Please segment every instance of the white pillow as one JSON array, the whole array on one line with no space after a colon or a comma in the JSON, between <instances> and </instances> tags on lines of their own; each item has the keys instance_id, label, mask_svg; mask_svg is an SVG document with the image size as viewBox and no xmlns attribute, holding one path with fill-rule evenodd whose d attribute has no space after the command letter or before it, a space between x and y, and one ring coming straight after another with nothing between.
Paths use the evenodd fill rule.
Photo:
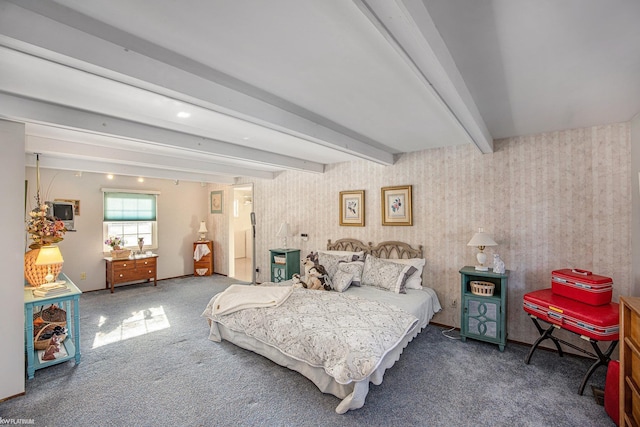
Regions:
<instances>
[{"instance_id":1,"label":"white pillow","mask_svg":"<svg viewBox=\"0 0 640 427\"><path fill-rule=\"evenodd\" d=\"M329 277L333 282L333 277L336 272L338 268L338 263L342 261L346 262L351 260L351 255L338 255L330 254L323 252L318 252L318 264L322 265L325 269Z\"/></svg>"},{"instance_id":2,"label":"white pillow","mask_svg":"<svg viewBox=\"0 0 640 427\"><path fill-rule=\"evenodd\" d=\"M410 275L414 273L415 267L411 265L407 265L399 263L395 263L385 259L380 259L368 254L365 260L361 284L364 286L372 286L391 291L395 293L406 293L406 282Z\"/></svg>"},{"instance_id":3,"label":"white pillow","mask_svg":"<svg viewBox=\"0 0 640 427\"><path fill-rule=\"evenodd\" d=\"M422 277L423 269L426 263L426 259L422 258L415 258L411 259L389 259L387 260L405 265L409 265L413 266L417 269L409 278L406 283L406 289L422 289Z\"/></svg>"},{"instance_id":4,"label":"white pillow","mask_svg":"<svg viewBox=\"0 0 640 427\"><path fill-rule=\"evenodd\" d=\"M345 271L339 269L335 273L332 284L332 289L338 292L343 292L348 289L352 282L353 275Z\"/></svg>"},{"instance_id":5,"label":"white pillow","mask_svg":"<svg viewBox=\"0 0 640 427\"><path fill-rule=\"evenodd\" d=\"M351 286L359 287L361 285L361 281L364 264L364 261L353 261L351 262L339 262L338 267L338 271L342 271L352 274L352 279Z\"/></svg>"}]
</instances>

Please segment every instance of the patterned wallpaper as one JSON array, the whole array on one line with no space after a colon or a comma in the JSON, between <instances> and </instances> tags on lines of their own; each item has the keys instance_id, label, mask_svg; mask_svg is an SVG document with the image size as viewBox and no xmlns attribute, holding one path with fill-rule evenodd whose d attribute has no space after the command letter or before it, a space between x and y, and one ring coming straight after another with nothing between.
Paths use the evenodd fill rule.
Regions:
<instances>
[{"instance_id":1,"label":"patterned wallpaper","mask_svg":"<svg viewBox=\"0 0 640 427\"><path fill-rule=\"evenodd\" d=\"M349 237L375 243L387 240L397 240L423 246L427 262L424 272L424 284L435 289L444 308L434 319L436 323L460 326L460 311L451 305L454 300L460 305L460 267L475 264L475 248L465 246L477 229L482 226L499 245L486 250L491 261L493 253L499 253L510 271L508 302L508 339L530 343L537 337L537 332L521 307L523 293L550 286L550 274L553 269L577 267L614 278L614 300L630 291L631 269L631 204L630 123L622 123L498 140L494 141L495 153L483 155L473 146L467 145L403 154L393 166L383 166L364 161L343 163L328 166L324 174L284 172L272 180L245 180L254 183L254 207L257 218L257 265L261 270L257 281L269 280L268 249L282 246L276 235L280 222L289 221L296 237L289 239L289 246L301 248L302 254L325 247L327 240ZM413 185L413 226L381 226L380 188L395 185ZM339 191L365 190L365 227L339 226ZM213 214L216 231L216 271L226 275L228 218ZM309 242L301 242L300 233L309 234ZM559 335L574 342L573 337Z\"/></svg>"}]
</instances>

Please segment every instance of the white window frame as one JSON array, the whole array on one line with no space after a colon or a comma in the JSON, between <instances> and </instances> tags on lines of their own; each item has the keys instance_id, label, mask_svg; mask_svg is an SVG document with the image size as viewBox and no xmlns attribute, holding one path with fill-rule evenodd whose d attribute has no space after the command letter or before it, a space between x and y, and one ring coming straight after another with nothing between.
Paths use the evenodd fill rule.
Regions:
<instances>
[{"instance_id":1,"label":"white window frame","mask_svg":"<svg viewBox=\"0 0 640 427\"><path fill-rule=\"evenodd\" d=\"M133 223L137 223L138 225L142 223L150 223L152 230L151 232L152 236L152 244L150 245L146 243L143 247L143 250L151 250L158 249L157 238L157 221L103 221L103 242L109 238L108 229L109 231L109 224ZM137 236L133 239L128 239L122 247L127 249L138 250ZM111 247L105 244L104 243L103 252L107 253L111 251ZM124 236L119 235L120 238Z\"/></svg>"}]
</instances>

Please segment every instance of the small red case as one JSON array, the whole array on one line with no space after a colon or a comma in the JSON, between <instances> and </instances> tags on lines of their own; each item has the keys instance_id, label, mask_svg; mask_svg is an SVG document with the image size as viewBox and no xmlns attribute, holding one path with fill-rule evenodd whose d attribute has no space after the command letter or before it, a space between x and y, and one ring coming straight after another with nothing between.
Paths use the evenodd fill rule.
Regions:
<instances>
[{"instance_id":1,"label":"small red case","mask_svg":"<svg viewBox=\"0 0 640 427\"><path fill-rule=\"evenodd\" d=\"M616 302L598 306L590 305L555 294L551 288L526 293L523 298L523 308L526 312L535 316L540 319L552 324L556 324L562 328L598 341L613 341L619 339L619 306Z\"/></svg>"},{"instance_id":2,"label":"small red case","mask_svg":"<svg viewBox=\"0 0 640 427\"><path fill-rule=\"evenodd\" d=\"M610 303L612 298L612 290L613 282L611 278L594 274L589 271L577 269L561 269L552 271L552 289L555 294L569 298L588 304L595 306L605 305Z\"/></svg>"}]
</instances>

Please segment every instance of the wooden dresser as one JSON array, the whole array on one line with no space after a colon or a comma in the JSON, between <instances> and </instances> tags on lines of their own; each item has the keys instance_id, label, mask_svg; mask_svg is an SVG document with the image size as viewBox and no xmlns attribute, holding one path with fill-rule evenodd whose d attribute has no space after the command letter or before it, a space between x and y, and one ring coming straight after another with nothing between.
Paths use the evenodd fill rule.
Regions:
<instances>
[{"instance_id":1,"label":"wooden dresser","mask_svg":"<svg viewBox=\"0 0 640 427\"><path fill-rule=\"evenodd\" d=\"M640 297L620 297L620 340L621 344L620 355L620 426L640 426Z\"/></svg>"},{"instance_id":2,"label":"wooden dresser","mask_svg":"<svg viewBox=\"0 0 640 427\"><path fill-rule=\"evenodd\" d=\"M110 289L112 294L114 291L114 285L124 283L144 280L149 281L153 280L156 287L157 283L157 254L137 258L129 259L114 259L110 257L105 257L106 265L106 284L105 288Z\"/></svg>"},{"instance_id":3,"label":"wooden dresser","mask_svg":"<svg viewBox=\"0 0 640 427\"><path fill-rule=\"evenodd\" d=\"M213 273L213 250L212 241L198 241L193 243L194 271L194 276L211 276ZM202 255L196 252L198 245L205 245L209 252L205 255ZM200 256L202 257L196 260L196 255Z\"/></svg>"}]
</instances>

